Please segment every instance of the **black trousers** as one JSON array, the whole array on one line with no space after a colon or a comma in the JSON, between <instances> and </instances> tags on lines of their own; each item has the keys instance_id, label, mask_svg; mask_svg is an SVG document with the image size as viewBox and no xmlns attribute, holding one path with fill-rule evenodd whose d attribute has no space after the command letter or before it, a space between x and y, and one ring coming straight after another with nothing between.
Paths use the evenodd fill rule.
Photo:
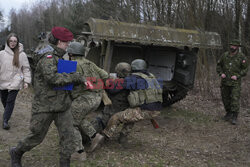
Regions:
<instances>
[{"instance_id":1,"label":"black trousers","mask_svg":"<svg viewBox=\"0 0 250 167\"><path fill-rule=\"evenodd\" d=\"M3 105L5 110L4 111L3 117L3 121L7 121L8 122L13 112L14 107L16 98L19 90L1 90L1 101Z\"/></svg>"}]
</instances>

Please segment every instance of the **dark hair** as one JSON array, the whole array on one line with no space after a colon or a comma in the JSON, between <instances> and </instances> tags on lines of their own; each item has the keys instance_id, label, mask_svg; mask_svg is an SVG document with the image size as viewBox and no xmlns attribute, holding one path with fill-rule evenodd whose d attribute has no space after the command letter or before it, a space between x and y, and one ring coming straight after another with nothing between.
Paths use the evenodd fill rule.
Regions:
<instances>
[{"instance_id":1,"label":"dark hair","mask_svg":"<svg viewBox=\"0 0 250 167\"><path fill-rule=\"evenodd\" d=\"M17 43L15 47L13 49L11 48L12 49L14 53L13 62L12 62L14 66L16 66L18 69L20 65L19 60L19 40L18 36L14 33L10 33L7 37L7 41L6 42L9 47L10 47L9 42L10 44L10 39L11 37L15 37L17 39Z\"/></svg>"},{"instance_id":2,"label":"dark hair","mask_svg":"<svg viewBox=\"0 0 250 167\"><path fill-rule=\"evenodd\" d=\"M49 35L48 41L50 41L48 42L54 45L57 45L59 40L60 39L55 38L52 34L51 32Z\"/></svg>"}]
</instances>

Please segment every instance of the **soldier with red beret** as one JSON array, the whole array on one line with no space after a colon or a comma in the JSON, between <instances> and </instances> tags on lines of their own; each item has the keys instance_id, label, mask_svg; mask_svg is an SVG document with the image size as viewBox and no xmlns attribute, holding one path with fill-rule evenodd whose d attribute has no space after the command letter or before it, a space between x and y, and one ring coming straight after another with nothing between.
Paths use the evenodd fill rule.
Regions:
<instances>
[{"instance_id":1,"label":"soldier with red beret","mask_svg":"<svg viewBox=\"0 0 250 167\"><path fill-rule=\"evenodd\" d=\"M47 133L51 123L54 121L59 133L60 143L60 167L70 167L70 160L71 154L75 151L76 147L74 144L74 137L75 137L73 125L73 119L70 111L71 99L67 90L56 90L53 88L70 84L84 84L86 80L80 73L58 73L57 68L58 60L63 58L70 41L73 39L73 34L67 29L63 27L54 27L51 32L49 39L50 44L46 47L38 51L36 58L34 61L35 65L34 82L34 94L35 94L32 105L32 115L30 125L30 134L24 139L19 142L17 146L10 149L11 163L11 167L21 167L21 161L22 155L42 142Z\"/></svg>"}]
</instances>

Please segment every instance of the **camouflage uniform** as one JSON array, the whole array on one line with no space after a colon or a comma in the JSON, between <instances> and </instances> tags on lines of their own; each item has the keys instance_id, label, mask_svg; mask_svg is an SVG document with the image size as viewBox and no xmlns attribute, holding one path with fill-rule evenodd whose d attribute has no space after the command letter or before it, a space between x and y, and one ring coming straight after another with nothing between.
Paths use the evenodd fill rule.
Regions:
<instances>
[{"instance_id":1,"label":"camouflage uniform","mask_svg":"<svg viewBox=\"0 0 250 167\"><path fill-rule=\"evenodd\" d=\"M93 121L92 120L92 124L94 124L96 129L99 131L101 131L106 127L109 120L113 115L117 113L125 110L129 108L129 103L127 99L127 97L129 94L129 90L124 89L120 91L118 92L120 93L110 93L109 90L107 90L109 98L111 99L112 103L112 105L108 105L104 106L104 110L102 111L102 115L100 119ZM120 133L126 136L127 136L130 131L133 127L134 123L126 123L128 124L124 124L124 126Z\"/></svg>"},{"instance_id":2,"label":"camouflage uniform","mask_svg":"<svg viewBox=\"0 0 250 167\"><path fill-rule=\"evenodd\" d=\"M156 87L152 88L148 85L147 89L130 90L130 92L128 96L128 101L130 106L131 107L121 112L119 112L113 115L108 122L106 127L103 131L104 134L108 137L112 137L117 130L118 126L122 124L129 125L126 127L123 126L122 130L126 132L126 128L131 129L131 126L133 126L133 123L143 120L147 119L151 119L156 116L160 114L160 111L154 110L155 109L151 110L144 106L150 105L156 103L161 103L162 101L162 90L158 82L154 83ZM138 73L132 73L132 75L140 77L140 78L141 79L137 80L137 84L139 84L139 80L144 79L142 80L148 81L148 79L155 79L154 75L149 73L149 75L147 75L141 72L136 72Z\"/></svg>"},{"instance_id":3,"label":"camouflage uniform","mask_svg":"<svg viewBox=\"0 0 250 167\"><path fill-rule=\"evenodd\" d=\"M109 90L107 90L108 94L108 96L112 102L112 105L105 105L103 110L101 114L92 114L88 115L89 122L91 122L91 124L98 133L99 133L106 127L109 120L113 115L117 113L125 110L129 108L129 103L127 99L127 97L129 94L129 90L124 89L116 93L109 93ZM133 127L134 123L125 123L123 126L123 127L120 132L120 136L121 135L127 136Z\"/></svg>"},{"instance_id":4,"label":"camouflage uniform","mask_svg":"<svg viewBox=\"0 0 250 167\"><path fill-rule=\"evenodd\" d=\"M240 103L241 82L241 78L247 74L248 69L248 65L247 60L244 54L240 52L232 56L229 52L225 52L219 60L217 64L217 72L220 76L225 73L226 77L227 78L222 78L221 81L221 93L222 99L225 109L227 113L239 113ZM236 76L238 80L235 80L231 79L232 76Z\"/></svg>"},{"instance_id":5,"label":"camouflage uniform","mask_svg":"<svg viewBox=\"0 0 250 167\"><path fill-rule=\"evenodd\" d=\"M60 154L61 158L68 159L75 150L77 144L73 142L74 135L73 120L70 110L71 100L68 91L64 90L54 90L55 87L66 85L72 83L84 83L84 78L80 75L76 73L72 74L60 73L57 72L57 65L58 61L65 53L65 51L55 46L50 45L40 51L40 55L39 59L34 76L34 93L35 95L32 104L32 115L30 125L30 129L31 133L23 140L21 140L16 148L17 152L24 152L28 151L34 147L42 142L51 124L54 120L59 133L60 143Z\"/></svg>"},{"instance_id":6,"label":"camouflage uniform","mask_svg":"<svg viewBox=\"0 0 250 167\"><path fill-rule=\"evenodd\" d=\"M91 112L95 111L99 106L101 102L102 98L102 95L103 87L100 87L92 90L88 89L81 85L79 85L74 88L71 95L72 95L72 99L73 99L71 107L71 111L74 119L74 125L78 132L79 133L83 135L85 134L86 135L90 138L94 136L95 133L96 135L96 130L94 126L86 119L86 115ZM100 81L100 79L104 80L108 78L108 73L94 64L94 63L86 59L82 56L75 56L75 60L76 60L78 64L77 67L77 72L78 72L84 75L87 79L89 78L96 79L96 81L93 81L93 84L97 84L99 78ZM79 150L82 146L82 140L81 138L77 138L79 147L78 148Z\"/></svg>"},{"instance_id":7,"label":"camouflage uniform","mask_svg":"<svg viewBox=\"0 0 250 167\"><path fill-rule=\"evenodd\" d=\"M113 115L108 122L108 123L106 127L103 131L104 134L108 137L112 137L116 131L118 126L122 123L127 125L128 126L122 127L122 131L126 131L130 131L134 123L142 120L151 119L159 115L160 113L160 111L155 111L143 110L139 107L134 107L136 108L129 108L121 112L119 112Z\"/></svg>"},{"instance_id":8,"label":"camouflage uniform","mask_svg":"<svg viewBox=\"0 0 250 167\"><path fill-rule=\"evenodd\" d=\"M117 79L112 81L114 81L113 83L110 79L110 83L114 86L113 89L108 89L106 90L111 101L112 101L112 105L107 105L105 106L103 111L102 112L102 116L97 123L97 121L95 121L95 127L100 131L101 131L106 127L109 120L113 115L117 113L125 110L130 107L129 103L127 99L127 98L129 94L129 90L125 89L119 90L117 93L116 88L118 85L119 87L118 82L114 82L120 79L123 79L129 75L130 75L131 71L131 67L128 63L122 62L121 62L116 65L115 70L116 73L118 78L115 78ZM123 128L120 133L120 135L127 136L130 131L133 127L134 123L127 123L129 124L124 124ZM92 123L94 122L93 120Z\"/></svg>"},{"instance_id":9,"label":"camouflage uniform","mask_svg":"<svg viewBox=\"0 0 250 167\"><path fill-rule=\"evenodd\" d=\"M127 97L129 94L129 90L123 89L118 93L114 94L110 93L108 93L110 100L111 98L112 104L113 105L108 105L104 107L102 119L103 124L106 126L108 121L111 117L113 115L118 112L124 111L125 110L130 107L128 102ZM109 91L108 89L107 91Z\"/></svg>"}]
</instances>

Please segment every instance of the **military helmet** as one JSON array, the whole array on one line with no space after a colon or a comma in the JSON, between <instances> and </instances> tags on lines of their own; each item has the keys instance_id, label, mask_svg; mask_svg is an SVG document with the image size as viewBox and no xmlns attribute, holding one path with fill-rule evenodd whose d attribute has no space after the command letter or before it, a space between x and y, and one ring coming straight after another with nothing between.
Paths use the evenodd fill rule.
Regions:
<instances>
[{"instance_id":1,"label":"military helmet","mask_svg":"<svg viewBox=\"0 0 250 167\"><path fill-rule=\"evenodd\" d=\"M147 65L145 61L141 59L136 59L132 61L131 66L131 67L133 71L137 71L146 70L147 69Z\"/></svg>"},{"instance_id":2,"label":"military helmet","mask_svg":"<svg viewBox=\"0 0 250 167\"><path fill-rule=\"evenodd\" d=\"M232 40L229 44L230 45L237 46L241 46L241 44L240 40L236 39Z\"/></svg>"},{"instance_id":3,"label":"military helmet","mask_svg":"<svg viewBox=\"0 0 250 167\"><path fill-rule=\"evenodd\" d=\"M115 72L117 73L117 76L123 78L127 76L131 73L131 68L130 64L129 64L125 62L121 62L117 64L115 68Z\"/></svg>"},{"instance_id":4,"label":"military helmet","mask_svg":"<svg viewBox=\"0 0 250 167\"><path fill-rule=\"evenodd\" d=\"M81 55L84 56L85 54L85 48L81 43L77 42L71 42L68 47L67 50L67 52L73 54L77 55Z\"/></svg>"}]
</instances>

